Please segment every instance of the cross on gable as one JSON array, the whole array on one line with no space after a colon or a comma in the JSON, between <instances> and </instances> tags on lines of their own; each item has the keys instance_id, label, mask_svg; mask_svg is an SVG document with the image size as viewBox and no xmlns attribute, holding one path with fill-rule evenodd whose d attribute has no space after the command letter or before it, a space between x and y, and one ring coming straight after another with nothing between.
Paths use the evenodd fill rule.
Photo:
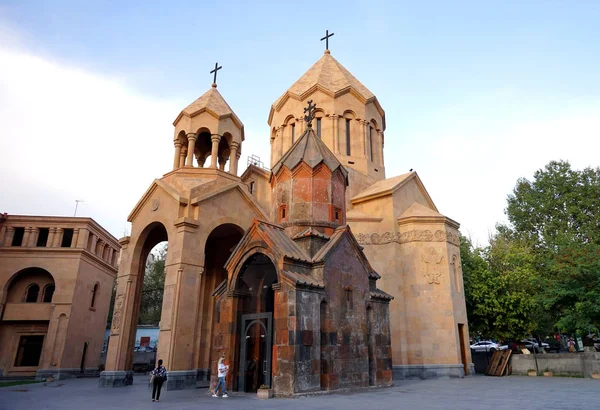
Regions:
<instances>
[{"instance_id":1,"label":"cross on gable","mask_svg":"<svg viewBox=\"0 0 600 410\"><path fill-rule=\"evenodd\" d=\"M308 107L304 108L304 112L305 114L304 119L307 124L307 127L311 128L312 126L312 120L314 119L315 115L316 104L314 105L312 104L312 100L308 100Z\"/></svg>"},{"instance_id":2,"label":"cross on gable","mask_svg":"<svg viewBox=\"0 0 600 410\"><path fill-rule=\"evenodd\" d=\"M218 66L218 62L216 63L215 64L215 68L209 72L212 74L213 72L214 74L213 86L216 87L216 85L217 71L221 69L222 67L223 66Z\"/></svg>"},{"instance_id":3,"label":"cross on gable","mask_svg":"<svg viewBox=\"0 0 600 410\"><path fill-rule=\"evenodd\" d=\"M325 40L326 42L326 50L329 50L328 45L328 39L334 35L334 33L329 34L328 30L326 30L326 36L322 38L321 37L321 41Z\"/></svg>"}]
</instances>

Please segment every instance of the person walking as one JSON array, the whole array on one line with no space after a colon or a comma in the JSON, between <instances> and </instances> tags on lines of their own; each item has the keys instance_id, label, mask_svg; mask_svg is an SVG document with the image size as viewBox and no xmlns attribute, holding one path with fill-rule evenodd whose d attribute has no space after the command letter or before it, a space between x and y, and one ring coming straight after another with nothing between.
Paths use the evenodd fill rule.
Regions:
<instances>
[{"instance_id":1,"label":"person walking","mask_svg":"<svg viewBox=\"0 0 600 410\"><path fill-rule=\"evenodd\" d=\"M153 387L152 394L152 402L159 402L160 394L163 383L167 380L167 372L166 368L162 365L164 360L160 359L159 358L157 367L151 371L152 379L151 379Z\"/></svg>"},{"instance_id":2,"label":"person walking","mask_svg":"<svg viewBox=\"0 0 600 410\"><path fill-rule=\"evenodd\" d=\"M223 398L227 398L228 396L226 389L226 376L228 372L229 367L224 363L225 359L222 355L218 362L218 382L214 391L212 397L218 397L219 388L221 388L222 396Z\"/></svg>"}]
</instances>

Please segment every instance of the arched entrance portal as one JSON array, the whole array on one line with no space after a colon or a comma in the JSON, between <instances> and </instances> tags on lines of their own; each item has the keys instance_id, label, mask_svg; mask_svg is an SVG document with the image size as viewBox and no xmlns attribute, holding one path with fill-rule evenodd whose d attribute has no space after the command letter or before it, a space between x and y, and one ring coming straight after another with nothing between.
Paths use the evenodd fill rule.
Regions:
<instances>
[{"instance_id":1,"label":"arched entrance portal","mask_svg":"<svg viewBox=\"0 0 600 410\"><path fill-rule=\"evenodd\" d=\"M273 286L277 281L277 275L275 267L270 259L262 253L257 253L252 256L244 263L236 284L236 290L245 295L242 304L239 321L241 334L237 367L238 371L238 391L255 392L262 384L271 386L271 368L273 329L274 293Z\"/></svg>"},{"instance_id":2,"label":"arched entrance portal","mask_svg":"<svg viewBox=\"0 0 600 410\"><path fill-rule=\"evenodd\" d=\"M199 355L198 360L198 369L204 369L205 374L200 375L201 379L208 378L210 371L210 354L214 340L213 336L215 327L219 321L219 306L215 305L215 300L213 294L218 287L227 281L227 272L224 267L226 262L230 256L232 251L243 236L244 232L240 227L234 224L222 224L215 228L209 235L206 242L204 259L205 261L205 269L202 280L202 294L200 300L200 309L201 313L200 326L200 331L201 337L198 348Z\"/></svg>"}]
</instances>

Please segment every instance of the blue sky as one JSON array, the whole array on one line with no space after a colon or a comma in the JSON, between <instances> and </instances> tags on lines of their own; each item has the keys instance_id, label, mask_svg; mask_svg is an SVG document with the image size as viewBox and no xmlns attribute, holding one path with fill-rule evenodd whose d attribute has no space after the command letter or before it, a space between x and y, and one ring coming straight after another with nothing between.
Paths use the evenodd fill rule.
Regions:
<instances>
[{"instance_id":1,"label":"blue sky","mask_svg":"<svg viewBox=\"0 0 600 410\"><path fill-rule=\"evenodd\" d=\"M600 107L600 28L600 2L596 1L358 1L300 2L272 1L159 2L75 1L0 1L0 45L6 70L0 112L0 137L4 146L15 129L6 123L22 116L21 123L31 121L31 109L26 102L43 92L39 87L23 92L19 82L30 84L57 70L47 81L63 78L68 89L69 75L59 76L60 70L86 75L75 95L80 105L99 104L94 112L105 114L88 121L105 123L106 131L78 145L79 152L92 152L100 144L124 138L122 125L108 107L130 100L101 92L103 100L83 90L97 79L138 103L136 121L147 121L145 128L127 138L157 141L143 153L157 160L140 170L123 160L117 172L108 169L112 164L93 154L99 168L114 181L124 181L123 173L136 173L116 210L109 210L81 180L70 181L67 173L59 173L69 190L47 181L43 171L17 176L18 160L2 165L3 179L18 181L9 191L13 198L0 198L0 208L10 213L70 213L74 196L85 195L90 204L83 209L119 237L126 226L125 218L152 180L168 170L171 159L171 123L181 109L208 89L213 79L209 72L217 60L223 67L218 76L219 89L245 125L247 138L242 149L244 154L260 154L268 164L268 113L271 104L322 55L324 44L319 41L327 28L335 33L329 44L333 55L376 95L386 111L386 175L390 177L414 168L420 175L441 212L463 223L463 231L483 243L490 229L503 218L505 199L519 177L531 177L534 171L554 159L569 159L575 167L597 166ZM42 209L35 201L16 201L26 186L40 188L51 203ZM64 124L57 124L44 135L66 145ZM50 104L59 116L74 109L72 98ZM25 64L24 55L53 66ZM143 113L148 103L157 114L146 120ZM19 79L24 64L31 73ZM57 157L72 151L56 150ZM82 133L71 129L74 140ZM111 156L116 147L103 154ZM56 101L50 93L46 100Z\"/></svg>"}]
</instances>

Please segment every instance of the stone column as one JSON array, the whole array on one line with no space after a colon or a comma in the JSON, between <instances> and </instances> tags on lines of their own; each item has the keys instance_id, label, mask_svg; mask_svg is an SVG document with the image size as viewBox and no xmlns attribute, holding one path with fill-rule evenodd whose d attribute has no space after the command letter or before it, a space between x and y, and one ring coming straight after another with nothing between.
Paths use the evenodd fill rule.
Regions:
<instances>
[{"instance_id":1,"label":"stone column","mask_svg":"<svg viewBox=\"0 0 600 410\"><path fill-rule=\"evenodd\" d=\"M181 152L182 144L179 140L175 140L177 141L174 141L175 151L174 157L173 170L177 169L179 167L180 161Z\"/></svg>"},{"instance_id":2,"label":"stone column","mask_svg":"<svg viewBox=\"0 0 600 410\"><path fill-rule=\"evenodd\" d=\"M53 247L54 239L56 235L57 228L49 228L49 235L47 240L46 247Z\"/></svg>"},{"instance_id":3,"label":"stone column","mask_svg":"<svg viewBox=\"0 0 600 410\"><path fill-rule=\"evenodd\" d=\"M79 232L79 228L75 228L74 227L72 240L70 245L72 248L76 248L78 243Z\"/></svg>"},{"instance_id":4,"label":"stone column","mask_svg":"<svg viewBox=\"0 0 600 410\"><path fill-rule=\"evenodd\" d=\"M108 249L106 261L110 264L112 264L112 261L114 250L112 247L109 247Z\"/></svg>"},{"instance_id":5,"label":"stone column","mask_svg":"<svg viewBox=\"0 0 600 410\"><path fill-rule=\"evenodd\" d=\"M230 149L230 168L229 172L234 175L237 175L238 157L238 151L239 143L235 141L234 140L231 144ZM271 140L271 144L272 142L274 140Z\"/></svg>"},{"instance_id":6,"label":"stone column","mask_svg":"<svg viewBox=\"0 0 600 410\"><path fill-rule=\"evenodd\" d=\"M202 154L198 154L197 156L196 154L196 158L198 165L198 167L203 168L201 167L205 167L204 166L206 159Z\"/></svg>"},{"instance_id":7,"label":"stone column","mask_svg":"<svg viewBox=\"0 0 600 410\"><path fill-rule=\"evenodd\" d=\"M219 157L218 159L219 165L219 169L223 171L224 171L225 166L227 161L227 158L223 158Z\"/></svg>"},{"instance_id":8,"label":"stone column","mask_svg":"<svg viewBox=\"0 0 600 410\"><path fill-rule=\"evenodd\" d=\"M339 153L339 144L338 127L339 123L338 122L339 116L335 114L334 114L330 116L330 117L332 121L333 141L333 145L332 149L334 153Z\"/></svg>"},{"instance_id":9,"label":"stone column","mask_svg":"<svg viewBox=\"0 0 600 410\"><path fill-rule=\"evenodd\" d=\"M98 237L94 234L90 232L90 234L92 237L91 245L89 251L94 254L96 253L96 249L98 240Z\"/></svg>"},{"instance_id":10,"label":"stone column","mask_svg":"<svg viewBox=\"0 0 600 410\"><path fill-rule=\"evenodd\" d=\"M211 139L212 144L211 155L211 168L217 168L218 152L218 147L221 137L220 135L216 134L212 134Z\"/></svg>"},{"instance_id":11,"label":"stone column","mask_svg":"<svg viewBox=\"0 0 600 410\"><path fill-rule=\"evenodd\" d=\"M63 236L63 228L56 228L56 233L54 237L54 240L53 247L60 247L61 245L62 240Z\"/></svg>"},{"instance_id":12,"label":"stone column","mask_svg":"<svg viewBox=\"0 0 600 410\"><path fill-rule=\"evenodd\" d=\"M278 149L279 147L279 153L277 161L275 161L275 163L283 156L284 148L284 137L286 129L286 125L283 125L279 128L278 133L278 138L277 138L279 142Z\"/></svg>"},{"instance_id":13,"label":"stone column","mask_svg":"<svg viewBox=\"0 0 600 410\"><path fill-rule=\"evenodd\" d=\"M39 234L39 228L35 227L32 227L28 245L26 246L32 247L36 247Z\"/></svg>"},{"instance_id":14,"label":"stone column","mask_svg":"<svg viewBox=\"0 0 600 410\"><path fill-rule=\"evenodd\" d=\"M14 227L7 227L6 229L6 233L5 237L4 246L11 246L14 235Z\"/></svg>"},{"instance_id":15,"label":"stone column","mask_svg":"<svg viewBox=\"0 0 600 410\"><path fill-rule=\"evenodd\" d=\"M180 154L180 160L179 167L184 167L185 165L186 158L187 152L187 148L183 147Z\"/></svg>"},{"instance_id":16,"label":"stone column","mask_svg":"<svg viewBox=\"0 0 600 410\"><path fill-rule=\"evenodd\" d=\"M187 134L188 142L187 155L186 166L191 167L193 167L193 156L195 144L197 137L198 136L194 133L189 133Z\"/></svg>"},{"instance_id":17,"label":"stone column","mask_svg":"<svg viewBox=\"0 0 600 410\"><path fill-rule=\"evenodd\" d=\"M22 239L21 246L22 247L27 247L29 244L29 239L32 227L25 227L24 231L24 235Z\"/></svg>"},{"instance_id":18,"label":"stone column","mask_svg":"<svg viewBox=\"0 0 600 410\"><path fill-rule=\"evenodd\" d=\"M6 233L7 229L6 226L2 226L1 228L0 226L0 246L3 246L6 237Z\"/></svg>"},{"instance_id":19,"label":"stone column","mask_svg":"<svg viewBox=\"0 0 600 410\"><path fill-rule=\"evenodd\" d=\"M303 118L300 118L296 120L297 124L299 124L299 133L295 135L295 138L292 144L296 142L305 130L306 123L305 122Z\"/></svg>"},{"instance_id":20,"label":"stone column","mask_svg":"<svg viewBox=\"0 0 600 410\"><path fill-rule=\"evenodd\" d=\"M368 131L368 124L366 120L360 120L360 125L361 123L363 137L362 139L363 151L363 155L365 158L369 158L368 153L368 149L370 148L367 148L369 144Z\"/></svg>"},{"instance_id":21,"label":"stone column","mask_svg":"<svg viewBox=\"0 0 600 410\"><path fill-rule=\"evenodd\" d=\"M377 148L376 152L378 153L377 159L379 164L384 167L383 152L383 143L384 139L382 131L377 131L377 137L378 135L377 142Z\"/></svg>"}]
</instances>

